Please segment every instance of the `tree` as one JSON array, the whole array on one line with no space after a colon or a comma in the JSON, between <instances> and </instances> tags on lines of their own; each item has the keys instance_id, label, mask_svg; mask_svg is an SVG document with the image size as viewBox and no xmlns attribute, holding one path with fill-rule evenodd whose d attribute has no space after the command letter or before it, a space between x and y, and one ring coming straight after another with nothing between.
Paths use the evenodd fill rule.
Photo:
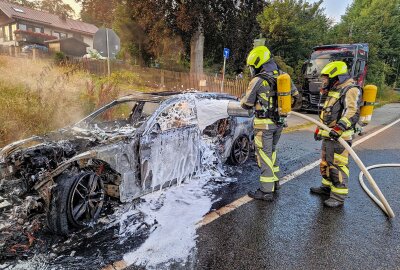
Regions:
<instances>
[{"instance_id":1,"label":"tree","mask_svg":"<svg viewBox=\"0 0 400 270\"><path fill-rule=\"evenodd\" d=\"M298 61L307 58L313 46L324 44L328 38L327 33L333 22L327 18L320 6L323 0L312 4L302 0L275 0L265 7L262 13L258 16L258 20L263 33L267 39L267 46L269 46L273 53L282 57L286 63L293 67L298 65Z\"/></svg>"},{"instance_id":2,"label":"tree","mask_svg":"<svg viewBox=\"0 0 400 270\"><path fill-rule=\"evenodd\" d=\"M33 9L37 8L38 4L38 2L37 1L21 0L8 0L9 3L10 1L10 3L22 6L29 8L33 8Z\"/></svg>"},{"instance_id":3,"label":"tree","mask_svg":"<svg viewBox=\"0 0 400 270\"><path fill-rule=\"evenodd\" d=\"M74 16L75 15L75 11L74 10L70 5L66 4L61 0L8 0L8 2L26 7L34 9L38 9L44 11L54 14L67 17L70 18Z\"/></svg>"},{"instance_id":4,"label":"tree","mask_svg":"<svg viewBox=\"0 0 400 270\"><path fill-rule=\"evenodd\" d=\"M347 10L340 23L334 27L330 36L332 41L347 43L368 43L370 48L369 59L369 68L367 81L382 86L385 84L393 84L398 76L398 70L400 58L400 0L393 0L389 1L383 0L355 0Z\"/></svg>"},{"instance_id":5,"label":"tree","mask_svg":"<svg viewBox=\"0 0 400 270\"><path fill-rule=\"evenodd\" d=\"M231 55L227 63L227 70L230 72L238 72L245 66L245 62L248 52L253 48L253 40L259 35L261 30L257 21L257 16L263 9L266 5L265 1L244 0L242 1L218 1L216 23L208 24L205 30L205 37L206 41L205 48L205 57L207 61L217 67L217 71L221 69L223 60L223 48L226 47L231 50Z\"/></svg>"},{"instance_id":6,"label":"tree","mask_svg":"<svg viewBox=\"0 0 400 270\"><path fill-rule=\"evenodd\" d=\"M37 2L37 6L40 10L49 12L50 13L66 17L71 18L75 15L75 11L74 10L69 4L65 4L62 0L43 0Z\"/></svg>"},{"instance_id":7,"label":"tree","mask_svg":"<svg viewBox=\"0 0 400 270\"><path fill-rule=\"evenodd\" d=\"M119 3L124 2L120 0L106 0L108 1L100 0L75 0L76 2L81 4L82 8L80 15L81 19L86 22L94 24L99 27L106 27L110 28L115 18L115 11ZM128 0L126 3L133 2Z\"/></svg>"}]
</instances>

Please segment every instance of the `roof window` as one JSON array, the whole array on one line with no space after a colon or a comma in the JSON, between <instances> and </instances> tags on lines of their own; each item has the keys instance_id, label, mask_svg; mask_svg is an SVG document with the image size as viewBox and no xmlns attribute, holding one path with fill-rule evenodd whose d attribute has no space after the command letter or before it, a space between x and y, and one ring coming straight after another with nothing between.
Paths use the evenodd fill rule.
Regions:
<instances>
[{"instance_id":1,"label":"roof window","mask_svg":"<svg viewBox=\"0 0 400 270\"><path fill-rule=\"evenodd\" d=\"M24 13L24 11L22 9L14 7L12 7L15 11L20 13Z\"/></svg>"}]
</instances>

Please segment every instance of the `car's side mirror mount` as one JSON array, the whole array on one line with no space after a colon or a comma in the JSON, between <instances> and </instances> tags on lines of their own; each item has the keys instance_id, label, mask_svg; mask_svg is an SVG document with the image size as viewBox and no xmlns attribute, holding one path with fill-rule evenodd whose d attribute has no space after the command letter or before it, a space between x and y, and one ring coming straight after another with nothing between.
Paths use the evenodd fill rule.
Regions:
<instances>
[{"instance_id":1,"label":"car's side mirror mount","mask_svg":"<svg viewBox=\"0 0 400 270\"><path fill-rule=\"evenodd\" d=\"M152 135L156 135L160 134L162 130L161 131L161 127L159 123L155 123L151 130L150 134Z\"/></svg>"}]
</instances>

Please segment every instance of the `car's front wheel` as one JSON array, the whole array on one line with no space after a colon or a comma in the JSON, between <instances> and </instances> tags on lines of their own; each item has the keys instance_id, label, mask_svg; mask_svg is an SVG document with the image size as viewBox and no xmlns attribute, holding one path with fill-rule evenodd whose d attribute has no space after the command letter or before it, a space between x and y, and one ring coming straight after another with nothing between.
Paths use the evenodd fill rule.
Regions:
<instances>
[{"instance_id":1,"label":"car's front wheel","mask_svg":"<svg viewBox=\"0 0 400 270\"><path fill-rule=\"evenodd\" d=\"M247 136L243 135L242 135L235 139L231 149L231 153L229 159L230 163L234 165L241 165L246 162L249 157L250 153L250 142Z\"/></svg>"},{"instance_id":2,"label":"car's front wheel","mask_svg":"<svg viewBox=\"0 0 400 270\"><path fill-rule=\"evenodd\" d=\"M105 195L102 179L95 172L82 172L77 174L65 173L61 174L56 180L57 185L52 190L51 200L47 216L48 226L50 230L57 234L69 234L73 228L81 228L94 223L98 218L101 212L104 203Z\"/></svg>"}]
</instances>

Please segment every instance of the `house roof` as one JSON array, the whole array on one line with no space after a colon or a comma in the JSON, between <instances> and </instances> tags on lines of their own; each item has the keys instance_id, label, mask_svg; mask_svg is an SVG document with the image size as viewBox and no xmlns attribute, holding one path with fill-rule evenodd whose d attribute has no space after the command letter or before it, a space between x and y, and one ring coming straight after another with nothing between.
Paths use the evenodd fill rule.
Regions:
<instances>
[{"instance_id":1,"label":"house roof","mask_svg":"<svg viewBox=\"0 0 400 270\"><path fill-rule=\"evenodd\" d=\"M9 18L16 19L22 19L27 21L39 23L60 29L87 34L94 35L98 29L95 25L76 20L68 19L70 18L64 19L57 15L53 14L43 11L32 9L24 7L0 0L0 10L6 14Z\"/></svg>"}]
</instances>

